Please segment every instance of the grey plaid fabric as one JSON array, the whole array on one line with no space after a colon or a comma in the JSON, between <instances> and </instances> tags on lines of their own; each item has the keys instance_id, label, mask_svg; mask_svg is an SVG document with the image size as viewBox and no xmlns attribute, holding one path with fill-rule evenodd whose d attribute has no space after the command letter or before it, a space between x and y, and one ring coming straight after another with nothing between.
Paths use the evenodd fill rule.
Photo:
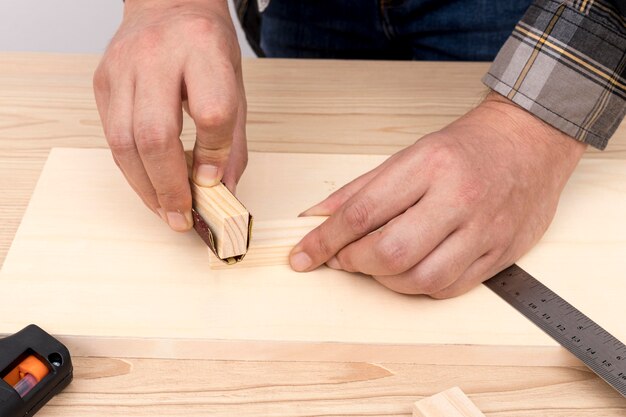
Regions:
<instances>
[{"instance_id":1,"label":"grey plaid fabric","mask_svg":"<svg viewBox=\"0 0 626 417\"><path fill-rule=\"evenodd\" d=\"M600 149L604 149L626 113L626 21L620 10L626 10L626 1L590 0L559 1L553 0L536 0L519 23L510 37L500 51L483 81L486 85L553 126L573 137Z\"/></svg>"}]
</instances>

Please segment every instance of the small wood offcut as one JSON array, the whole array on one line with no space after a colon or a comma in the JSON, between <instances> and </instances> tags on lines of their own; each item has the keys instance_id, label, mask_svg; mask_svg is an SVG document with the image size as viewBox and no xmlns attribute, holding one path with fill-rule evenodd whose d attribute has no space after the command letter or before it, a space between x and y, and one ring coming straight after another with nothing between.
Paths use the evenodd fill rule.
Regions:
<instances>
[{"instance_id":1,"label":"small wood offcut","mask_svg":"<svg viewBox=\"0 0 626 417\"><path fill-rule=\"evenodd\" d=\"M249 240L251 216L247 209L242 204L230 191L226 186L220 183L212 187L204 187L197 184L193 181L191 173L192 159L188 152L186 156L190 174L190 181L194 211L194 225L197 232L220 260L233 263L241 259L247 252Z\"/></svg>"}]
</instances>

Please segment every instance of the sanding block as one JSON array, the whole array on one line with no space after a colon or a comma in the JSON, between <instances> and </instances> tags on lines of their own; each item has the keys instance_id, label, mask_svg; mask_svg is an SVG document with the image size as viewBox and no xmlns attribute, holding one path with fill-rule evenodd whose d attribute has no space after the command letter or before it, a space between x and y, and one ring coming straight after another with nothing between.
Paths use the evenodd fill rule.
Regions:
<instances>
[{"instance_id":1,"label":"sanding block","mask_svg":"<svg viewBox=\"0 0 626 417\"><path fill-rule=\"evenodd\" d=\"M249 212L223 183L212 187L201 187L193 181L191 172L192 158L190 154L186 153L193 203L192 214L195 230L219 260L227 264L233 264L241 261L247 253L251 239L253 219Z\"/></svg>"}]
</instances>

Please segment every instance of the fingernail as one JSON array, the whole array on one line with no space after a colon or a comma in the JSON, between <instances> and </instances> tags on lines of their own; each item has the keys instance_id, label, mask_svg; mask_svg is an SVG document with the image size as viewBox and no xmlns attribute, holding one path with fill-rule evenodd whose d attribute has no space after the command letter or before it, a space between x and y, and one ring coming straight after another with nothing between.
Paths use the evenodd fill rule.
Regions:
<instances>
[{"instance_id":1,"label":"fingernail","mask_svg":"<svg viewBox=\"0 0 626 417\"><path fill-rule=\"evenodd\" d=\"M186 216L179 212L167 212L167 221L169 225L173 230L178 231L185 231L189 229L190 225L189 217Z\"/></svg>"},{"instance_id":2,"label":"fingernail","mask_svg":"<svg viewBox=\"0 0 626 417\"><path fill-rule=\"evenodd\" d=\"M326 262L326 265L331 268L334 269L341 269L341 267L337 258L334 256Z\"/></svg>"},{"instance_id":3,"label":"fingernail","mask_svg":"<svg viewBox=\"0 0 626 417\"><path fill-rule=\"evenodd\" d=\"M290 263L293 269L298 272L303 272L307 270L312 264L312 259L304 252L299 252L290 257Z\"/></svg>"},{"instance_id":4,"label":"fingernail","mask_svg":"<svg viewBox=\"0 0 626 417\"><path fill-rule=\"evenodd\" d=\"M206 187L215 186L218 182L218 169L216 166L205 164L203 164L198 166L196 170L195 181L198 185Z\"/></svg>"},{"instance_id":5,"label":"fingernail","mask_svg":"<svg viewBox=\"0 0 626 417\"><path fill-rule=\"evenodd\" d=\"M157 214L160 216L163 221L167 223L168 222L167 218L163 209L159 207L159 208L156 209Z\"/></svg>"}]
</instances>

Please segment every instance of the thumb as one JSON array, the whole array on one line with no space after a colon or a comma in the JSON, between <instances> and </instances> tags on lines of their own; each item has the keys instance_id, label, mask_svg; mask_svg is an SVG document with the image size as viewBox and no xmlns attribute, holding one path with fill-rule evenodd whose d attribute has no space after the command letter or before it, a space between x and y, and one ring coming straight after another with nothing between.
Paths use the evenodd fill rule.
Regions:
<instances>
[{"instance_id":1,"label":"thumb","mask_svg":"<svg viewBox=\"0 0 626 417\"><path fill-rule=\"evenodd\" d=\"M218 184L222 179L229 158L238 110L237 87L234 71L226 66L212 66L203 61L198 64L191 61L187 69L185 80L188 100L189 112L196 126L196 139L194 150L193 179L198 185L208 187Z\"/></svg>"}]
</instances>

